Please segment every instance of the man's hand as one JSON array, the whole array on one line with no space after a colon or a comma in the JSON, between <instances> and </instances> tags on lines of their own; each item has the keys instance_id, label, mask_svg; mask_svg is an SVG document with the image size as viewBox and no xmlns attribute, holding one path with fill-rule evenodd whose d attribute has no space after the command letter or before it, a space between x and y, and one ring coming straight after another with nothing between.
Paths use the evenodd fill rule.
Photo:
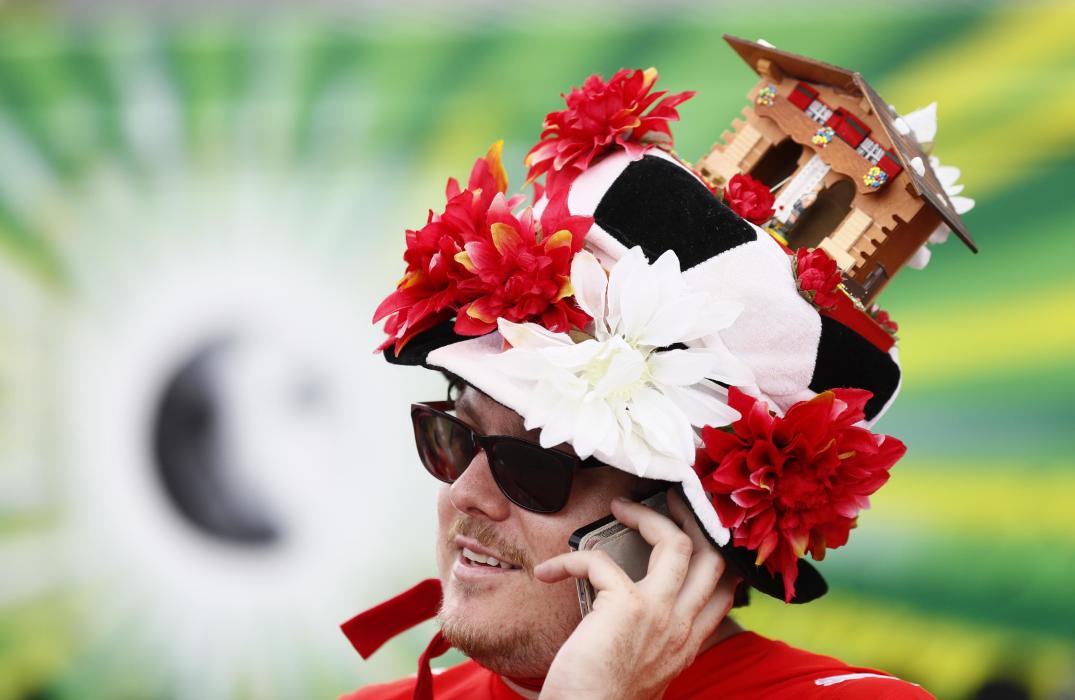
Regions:
<instances>
[{"instance_id":1,"label":"man's hand","mask_svg":"<svg viewBox=\"0 0 1075 700\"><path fill-rule=\"evenodd\" d=\"M732 606L737 578L725 572L724 559L705 538L693 515L674 490L668 496L671 519L639 503L618 499L612 502L612 513L620 522L637 530L653 547L646 576L636 584L605 552L597 550L565 553L549 559L535 568L536 578L549 583L572 577L589 579L597 594L592 611L585 617L558 652L545 679L540 698L659 698L670 683L693 661L704 641L712 634Z\"/></svg>"}]
</instances>

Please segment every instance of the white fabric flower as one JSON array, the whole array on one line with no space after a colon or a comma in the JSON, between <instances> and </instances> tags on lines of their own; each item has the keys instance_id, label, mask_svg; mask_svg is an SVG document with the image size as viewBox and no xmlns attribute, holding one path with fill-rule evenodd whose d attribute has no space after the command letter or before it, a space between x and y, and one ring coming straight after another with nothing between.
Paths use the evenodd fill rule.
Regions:
<instances>
[{"instance_id":1,"label":"white fabric flower","mask_svg":"<svg viewBox=\"0 0 1075 700\"><path fill-rule=\"evenodd\" d=\"M930 149L937 132L937 103L935 102L894 120L901 134L911 133L927 153ZM959 196L965 187L958 182L960 171L957 167L942 165L937 157L929 156L929 163L956 214L965 214L974 207L975 201L971 198ZM926 244L941 244L947 241L950 229L942 223L929 237L928 242L919 247L908 260L906 264L915 269L922 269L930 262L931 252ZM920 175L924 175L925 167L920 157L914 157L911 162L912 168Z\"/></svg>"},{"instance_id":2,"label":"white fabric flower","mask_svg":"<svg viewBox=\"0 0 1075 700\"><path fill-rule=\"evenodd\" d=\"M619 259L608 274L588 250L575 254L570 278L578 305L594 319L592 336L579 341L566 333L554 333L535 323L518 324L499 318L499 331L512 347L494 358L500 371L529 385L521 410L527 429L541 428L540 443L548 448L568 441L580 457L596 456L599 460L650 477L680 481L695 459L696 435L691 426L724 426L740 417L726 402L726 391L716 381L731 385L753 385L753 373L724 347L717 332L730 326L743 310L739 303L714 299L711 294L690 289L682 277L677 256L669 250L650 266L640 248L633 248Z\"/></svg>"}]
</instances>

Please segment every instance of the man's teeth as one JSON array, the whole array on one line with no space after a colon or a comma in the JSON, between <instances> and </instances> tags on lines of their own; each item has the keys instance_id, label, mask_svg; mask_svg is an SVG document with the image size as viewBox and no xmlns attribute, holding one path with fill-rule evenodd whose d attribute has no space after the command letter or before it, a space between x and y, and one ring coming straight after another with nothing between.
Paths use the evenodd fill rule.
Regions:
<instances>
[{"instance_id":1,"label":"man's teeth","mask_svg":"<svg viewBox=\"0 0 1075 700\"><path fill-rule=\"evenodd\" d=\"M497 559L491 556L482 555L464 547L462 551L465 558L475 563L506 569L511 569L516 568L505 562L501 562Z\"/></svg>"}]
</instances>

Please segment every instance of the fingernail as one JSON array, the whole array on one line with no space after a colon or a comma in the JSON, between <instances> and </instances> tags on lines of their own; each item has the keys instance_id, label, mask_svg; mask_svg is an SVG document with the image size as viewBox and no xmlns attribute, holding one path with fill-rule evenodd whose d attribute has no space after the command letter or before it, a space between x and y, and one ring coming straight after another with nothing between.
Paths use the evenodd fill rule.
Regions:
<instances>
[{"instance_id":1,"label":"fingernail","mask_svg":"<svg viewBox=\"0 0 1075 700\"><path fill-rule=\"evenodd\" d=\"M614 501L622 503L631 503L633 502L629 499L625 497L621 496L614 497Z\"/></svg>"}]
</instances>

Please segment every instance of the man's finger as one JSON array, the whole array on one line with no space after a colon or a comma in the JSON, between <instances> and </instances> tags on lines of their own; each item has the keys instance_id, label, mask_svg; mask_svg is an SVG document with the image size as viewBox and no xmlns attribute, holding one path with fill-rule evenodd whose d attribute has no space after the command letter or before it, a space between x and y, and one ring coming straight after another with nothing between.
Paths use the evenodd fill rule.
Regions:
<instances>
[{"instance_id":1,"label":"man's finger","mask_svg":"<svg viewBox=\"0 0 1075 700\"><path fill-rule=\"evenodd\" d=\"M714 593L725 570L725 563L721 554L707 542L702 552L696 552L692 558L685 579L675 603L676 609L686 618L693 619Z\"/></svg>"},{"instance_id":2,"label":"man's finger","mask_svg":"<svg viewBox=\"0 0 1075 700\"><path fill-rule=\"evenodd\" d=\"M692 540L694 548L686 575L676 601L676 609L686 618L693 619L713 593L725 569L725 563L721 554L706 537L692 512L675 490L670 490L668 496L669 511L673 519Z\"/></svg>"},{"instance_id":3,"label":"man's finger","mask_svg":"<svg viewBox=\"0 0 1075 700\"><path fill-rule=\"evenodd\" d=\"M686 575L694 543L671 519L642 504L617 499L612 502L613 515L622 523L638 531L646 541L654 547L649 559L647 573L640 586L664 600L673 601L678 594Z\"/></svg>"},{"instance_id":4,"label":"man's finger","mask_svg":"<svg viewBox=\"0 0 1075 700\"><path fill-rule=\"evenodd\" d=\"M597 591L623 588L634 585L626 573L604 551L594 550L592 551L574 551L555 556L539 564L534 570L535 577L544 582L553 583L569 578L587 578Z\"/></svg>"},{"instance_id":5,"label":"man's finger","mask_svg":"<svg viewBox=\"0 0 1075 700\"><path fill-rule=\"evenodd\" d=\"M740 581L739 577L726 572L721 578L713 594L708 599L693 619L690 635L696 644L700 644L709 637L733 607L736 588Z\"/></svg>"}]
</instances>

